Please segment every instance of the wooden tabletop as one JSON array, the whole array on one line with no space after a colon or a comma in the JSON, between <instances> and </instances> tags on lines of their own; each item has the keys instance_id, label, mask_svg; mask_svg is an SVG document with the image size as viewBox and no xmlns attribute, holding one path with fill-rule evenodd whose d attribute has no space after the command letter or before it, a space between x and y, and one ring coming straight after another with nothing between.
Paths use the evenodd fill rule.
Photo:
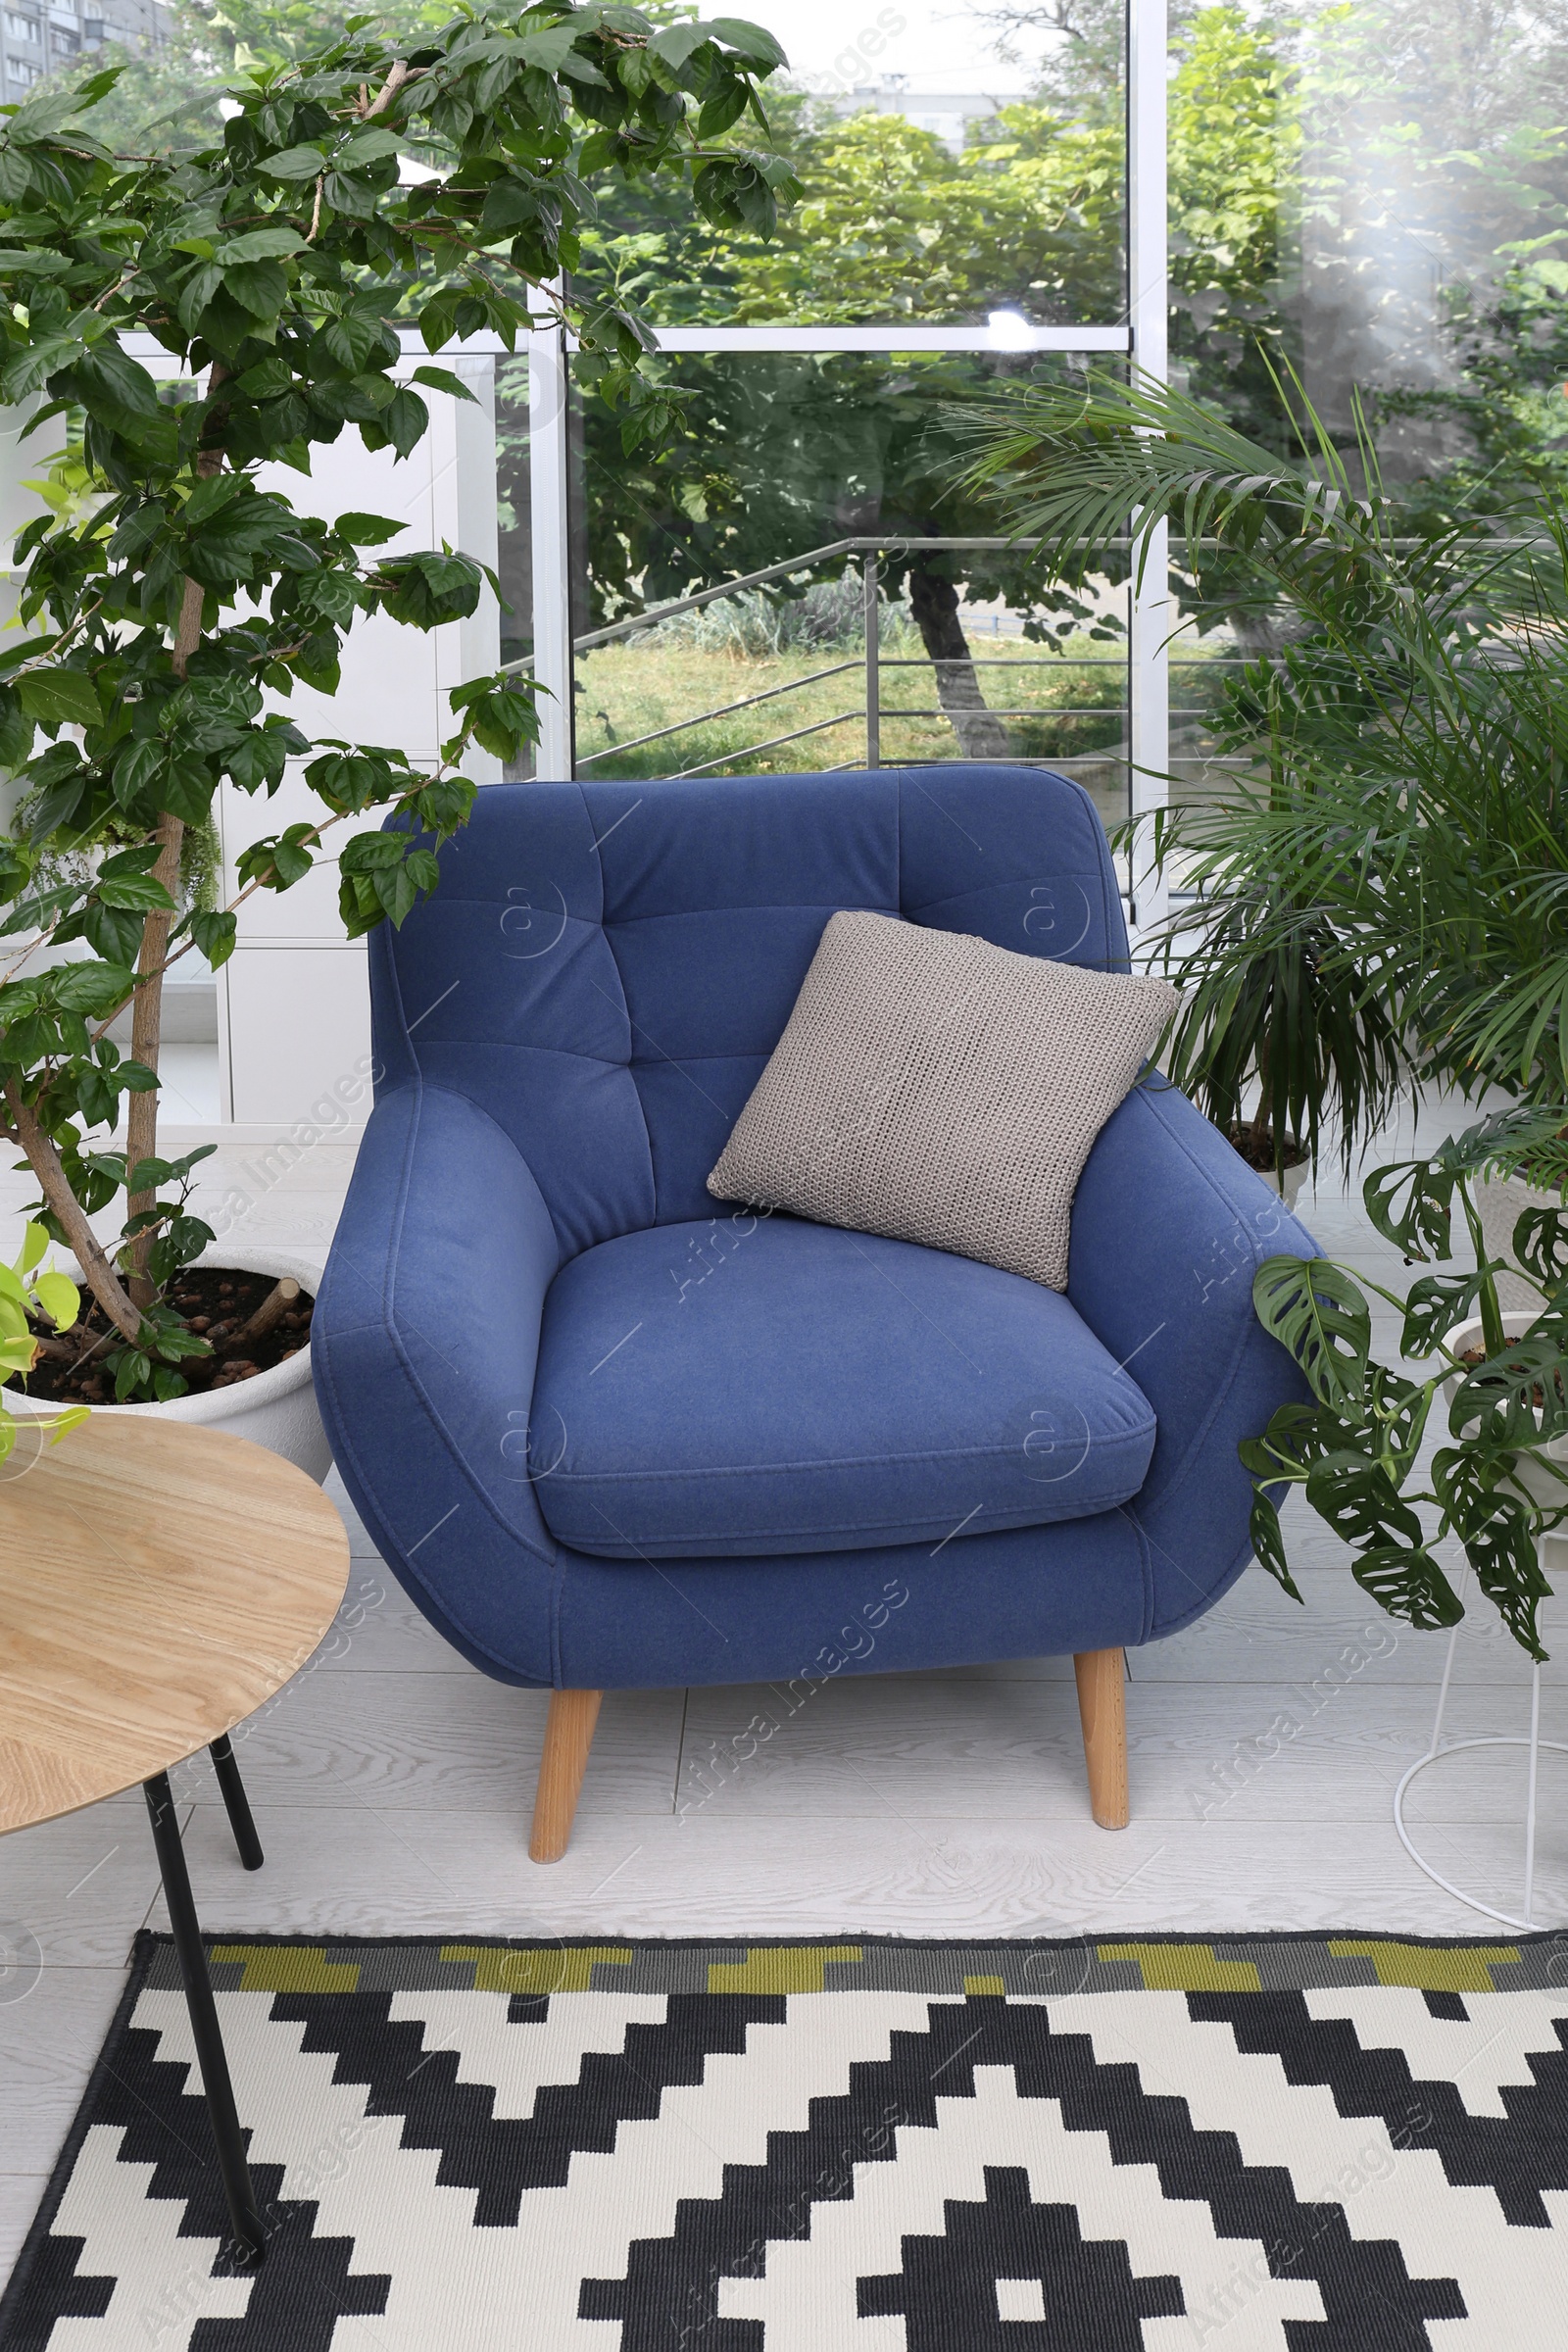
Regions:
<instances>
[{"instance_id":1,"label":"wooden tabletop","mask_svg":"<svg viewBox=\"0 0 1568 2352\"><path fill-rule=\"evenodd\" d=\"M338 1513L311 1478L276 1454L223 1431L127 1415L95 1417L40 1452L23 1428L12 1460L0 1466L0 1832L41 1821L124 1789L199 1750L254 1711L307 1661L335 1617L349 1575L349 1544Z\"/></svg>"}]
</instances>

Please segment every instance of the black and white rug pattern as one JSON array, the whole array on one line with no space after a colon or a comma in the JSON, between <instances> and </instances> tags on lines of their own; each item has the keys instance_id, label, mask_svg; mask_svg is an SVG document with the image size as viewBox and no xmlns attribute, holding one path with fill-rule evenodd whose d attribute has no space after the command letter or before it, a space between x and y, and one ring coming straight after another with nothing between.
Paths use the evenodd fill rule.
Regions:
<instances>
[{"instance_id":1,"label":"black and white rug pattern","mask_svg":"<svg viewBox=\"0 0 1568 2352\"><path fill-rule=\"evenodd\" d=\"M174 1958L166 1937L141 1938L129 1989L0 2312L2 2352L1568 2352L1568 1942L1427 1943L1348 1936L1076 1942L512 1945L455 1941L211 1941L220 2012L270 2244L259 2270L235 2269Z\"/></svg>"}]
</instances>

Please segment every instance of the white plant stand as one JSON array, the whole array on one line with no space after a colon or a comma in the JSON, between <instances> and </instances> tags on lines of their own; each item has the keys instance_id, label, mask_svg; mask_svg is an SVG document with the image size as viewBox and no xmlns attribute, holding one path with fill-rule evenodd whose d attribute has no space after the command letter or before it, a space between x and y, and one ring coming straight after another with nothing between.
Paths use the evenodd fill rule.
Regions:
<instances>
[{"instance_id":1,"label":"white plant stand","mask_svg":"<svg viewBox=\"0 0 1568 2352\"><path fill-rule=\"evenodd\" d=\"M1529 1737L1490 1737L1442 1742L1442 1732L1459 1629L1457 1622L1450 1634L1428 1752L1405 1772L1396 1789L1393 1808L1396 1830L1408 1855L1428 1878L1461 1903L1509 1928L1531 1931L1544 1924L1534 1918L1535 1875L1539 1760L1543 1747L1568 1754L1568 1743L1540 1740L1541 1668L1533 1665ZM1403 1822L1404 1794L1414 1780L1434 1762L1464 1750L1505 1746L1529 1749L1522 1914L1513 1914L1497 1908L1460 1887L1435 1868L1418 1849ZM1468 1588L1469 1573L1467 1569L1460 1598Z\"/></svg>"}]
</instances>

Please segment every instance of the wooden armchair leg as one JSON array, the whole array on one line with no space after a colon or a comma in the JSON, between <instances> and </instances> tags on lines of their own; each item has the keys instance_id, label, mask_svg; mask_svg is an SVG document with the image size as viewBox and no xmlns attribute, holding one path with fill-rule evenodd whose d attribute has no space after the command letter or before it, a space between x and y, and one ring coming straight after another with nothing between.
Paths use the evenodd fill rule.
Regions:
<instances>
[{"instance_id":1,"label":"wooden armchair leg","mask_svg":"<svg viewBox=\"0 0 1568 2352\"><path fill-rule=\"evenodd\" d=\"M1109 1830L1127 1827L1130 1815L1126 1746L1124 1651L1119 1647L1076 1654L1074 1662L1093 1817L1099 1825Z\"/></svg>"},{"instance_id":2,"label":"wooden armchair leg","mask_svg":"<svg viewBox=\"0 0 1568 2352\"><path fill-rule=\"evenodd\" d=\"M529 1847L530 1857L537 1863L557 1862L566 1850L602 1698L598 1690L558 1690L552 1692L538 1780Z\"/></svg>"}]
</instances>

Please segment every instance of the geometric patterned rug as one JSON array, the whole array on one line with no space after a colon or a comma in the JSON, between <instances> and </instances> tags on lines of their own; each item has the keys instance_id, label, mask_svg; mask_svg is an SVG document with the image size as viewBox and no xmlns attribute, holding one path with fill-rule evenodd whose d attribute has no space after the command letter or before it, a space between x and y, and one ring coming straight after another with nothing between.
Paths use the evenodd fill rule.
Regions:
<instances>
[{"instance_id":1,"label":"geometric patterned rug","mask_svg":"<svg viewBox=\"0 0 1568 2352\"><path fill-rule=\"evenodd\" d=\"M209 1940L220 2012L270 2247L258 2271L239 2273L222 2251L226 2222L172 1949L167 1936L139 1938L130 1984L0 2312L5 2352L1568 2352L1568 1941L1414 1942L1347 1934L1211 1940L768 1943Z\"/></svg>"}]
</instances>

